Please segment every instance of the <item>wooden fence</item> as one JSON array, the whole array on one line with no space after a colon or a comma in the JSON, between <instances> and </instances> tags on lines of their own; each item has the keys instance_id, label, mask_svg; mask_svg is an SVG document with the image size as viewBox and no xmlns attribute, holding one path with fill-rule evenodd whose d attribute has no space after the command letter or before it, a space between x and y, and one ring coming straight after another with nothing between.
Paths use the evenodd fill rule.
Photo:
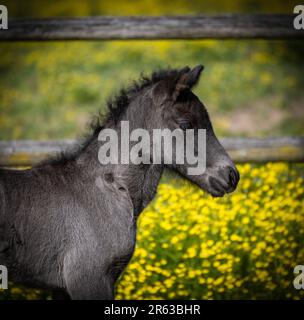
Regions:
<instances>
[{"instance_id":1,"label":"wooden fence","mask_svg":"<svg viewBox=\"0 0 304 320\"><path fill-rule=\"evenodd\" d=\"M157 40L162 39L304 39L304 30L296 30L293 26L294 15L251 15L225 14L223 15L188 16L138 17L96 17L61 19L9 19L8 30L0 30L0 41L35 41L58 40L113 40L118 39L122 40L141 39ZM240 162L293 161L300 162L304 161L304 137L293 138L281 137L282 138L260 139L222 138L222 142L235 162ZM74 141L68 140L62 141L20 141L0 142L0 166L27 166L35 164L46 157L71 147Z\"/></svg>"},{"instance_id":2,"label":"wooden fence","mask_svg":"<svg viewBox=\"0 0 304 320\"><path fill-rule=\"evenodd\" d=\"M222 138L221 142L232 158L236 163L251 162L262 163L270 161L276 162L279 161L300 162L304 161L304 138L299 138L282 137L278 138L257 139L249 138ZM53 156L65 150L68 150L78 144L76 140L63 140L61 141L16 141L0 142L0 166L12 166L16 167L21 166L29 166L35 164L49 156Z\"/></svg>"},{"instance_id":3,"label":"wooden fence","mask_svg":"<svg viewBox=\"0 0 304 320\"><path fill-rule=\"evenodd\" d=\"M0 30L0 41L39 40L109 40L122 39L126 40L135 39L148 39L152 40L161 39L229 39L233 38L240 39L245 38L254 39L281 39L304 38L304 34L303 30L296 30L293 26L294 15L277 14L273 15L267 14L255 15L225 14L223 15L183 16L176 16L144 17L139 16L127 17L95 17L60 19L17 19L9 20L8 30Z\"/></svg>"}]
</instances>

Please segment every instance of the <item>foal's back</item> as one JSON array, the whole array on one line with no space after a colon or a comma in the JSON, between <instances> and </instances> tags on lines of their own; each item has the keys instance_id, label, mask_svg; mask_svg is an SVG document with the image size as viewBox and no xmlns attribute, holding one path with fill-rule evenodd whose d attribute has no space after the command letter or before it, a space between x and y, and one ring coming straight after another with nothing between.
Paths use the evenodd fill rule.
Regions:
<instances>
[{"instance_id":1,"label":"foal's back","mask_svg":"<svg viewBox=\"0 0 304 320\"><path fill-rule=\"evenodd\" d=\"M86 268L90 272L99 268L101 274L109 272L116 278L116 268L121 262L130 258L134 249L135 239L135 229L132 204L127 192L116 182L108 182L101 177L99 182L95 183L96 176L88 171L82 171L71 163L66 165L47 165L24 171L12 170L0 170L0 263L7 266L14 281L39 287L56 288L65 288L70 276L75 274L75 268Z\"/></svg>"},{"instance_id":2,"label":"foal's back","mask_svg":"<svg viewBox=\"0 0 304 320\"><path fill-rule=\"evenodd\" d=\"M0 228L1 232L0 241L0 264L6 265L13 279L25 283L30 282L39 285L39 281L55 287L59 277L48 270L56 270L60 269L60 260L62 260L63 251L64 235L65 217L59 213L61 198L68 199L68 194L66 186L59 181L65 178L59 176L50 165L28 170L0 170Z\"/></svg>"}]
</instances>

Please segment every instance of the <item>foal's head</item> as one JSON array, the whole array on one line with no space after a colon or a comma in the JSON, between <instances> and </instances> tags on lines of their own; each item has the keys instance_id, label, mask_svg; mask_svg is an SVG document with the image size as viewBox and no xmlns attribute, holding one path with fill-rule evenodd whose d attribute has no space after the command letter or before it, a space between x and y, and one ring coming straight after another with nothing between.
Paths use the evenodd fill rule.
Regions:
<instances>
[{"instance_id":1,"label":"foal's head","mask_svg":"<svg viewBox=\"0 0 304 320\"><path fill-rule=\"evenodd\" d=\"M174 163L167 166L174 169L212 195L218 197L235 190L239 180L239 174L234 164L216 137L211 124L206 108L200 100L191 90L198 81L203 67L198 66L191 70L187 67L172 75L172 77L165 77L153 85L151 92L154 108L155 117L153 127L166 128L172 130L179 128L183 130L194 129L195 136L199 129L206 129L206 139L205 143L206 153L206 169L203 174L195 175L189 175L188 170L190 166L187 163L181 164ZM198 139L195 139L194 146L194 151L198 150Z\"/></svg>"}]
</instances>

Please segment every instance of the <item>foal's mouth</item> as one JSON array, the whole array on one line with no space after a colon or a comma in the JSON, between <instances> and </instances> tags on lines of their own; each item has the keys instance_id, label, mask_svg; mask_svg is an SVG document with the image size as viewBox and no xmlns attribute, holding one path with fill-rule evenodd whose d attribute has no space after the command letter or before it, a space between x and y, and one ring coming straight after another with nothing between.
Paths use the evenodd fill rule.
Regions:
<instances>
[{"instance_id":1,"label":"foal's mouth","mask_svg":"<svg viewBox=\"0 0 304 320\"><path fill-rule=\"evenodd\" d=\"M232 193L236 188L238 184L240 177L239 173L237 169L232 167L226 167L219 170L218 169L217 175L208 175L207 173L206 181L206 185L202 188L204 189L214 197L222 197L226 194Z\"/></svg>"},{"instance_id":2,"label":"foal's mouth","mask_svg":"<svg viewBox=\"0 0 304 320\"><path fill-rule=\"evenodd\" d=\"M226 194L232 193L237 187L239 180L240 180L240 176L238 171L234 165L230 165L223 167L217 167L207 168L204 174L200 175L187 175L184 170L179 169L177 172L183 177L186 177L188 180L196 185L201 189L212 195L214 197L222 197Z\"/></svg>"}]
</instances>

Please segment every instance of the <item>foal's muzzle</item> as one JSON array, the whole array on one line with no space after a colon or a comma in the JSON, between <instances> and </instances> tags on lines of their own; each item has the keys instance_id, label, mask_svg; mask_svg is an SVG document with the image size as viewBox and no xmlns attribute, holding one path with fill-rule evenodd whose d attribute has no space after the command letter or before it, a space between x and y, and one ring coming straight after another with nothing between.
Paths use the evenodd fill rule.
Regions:
<instances>
[{"instance_id":1,"label":"foal's muzzle","mask_svg":"<svg viewBox=\"0 0 304 320\"><path fill-rule=\"evenodd\" d=\"M215 170L211 170L214 171L208 175L208 188L207 186L208 191L212 196L217 197L222 197L225 193L229 193L233 192L236 188L240 178L238 171L235 166L227 166L223 167L220 167Z\"/></svg>"}]
</instances>

